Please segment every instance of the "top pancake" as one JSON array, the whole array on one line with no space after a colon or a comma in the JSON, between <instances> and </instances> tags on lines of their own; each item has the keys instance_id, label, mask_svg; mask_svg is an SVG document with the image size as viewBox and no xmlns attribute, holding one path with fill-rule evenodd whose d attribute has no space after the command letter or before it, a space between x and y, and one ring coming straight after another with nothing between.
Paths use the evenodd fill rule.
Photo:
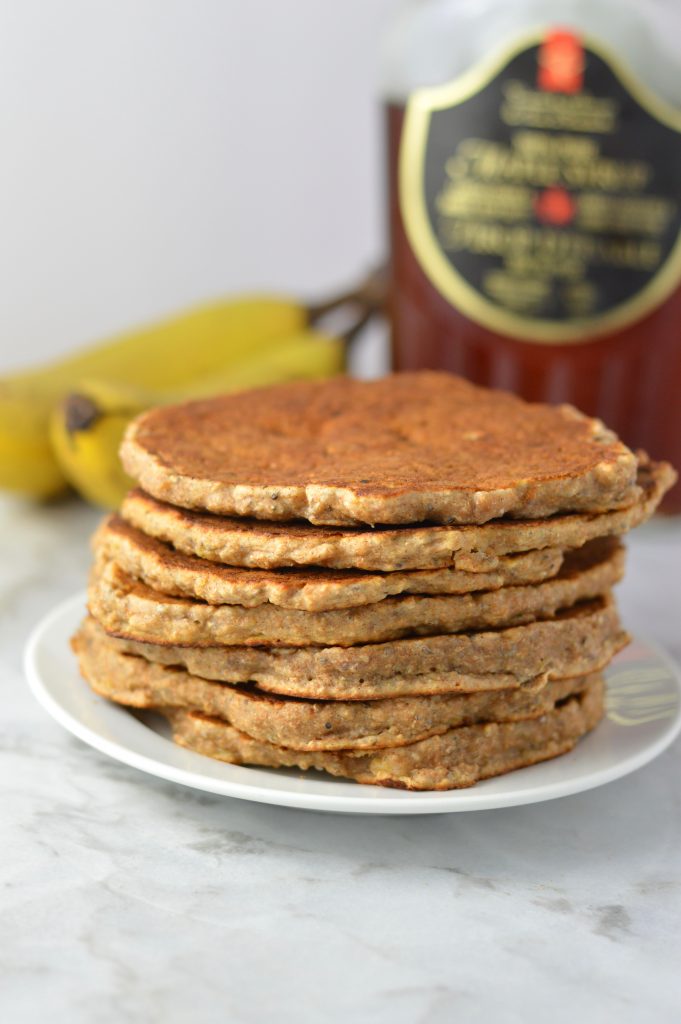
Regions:
<instances>
[{"instance_id":1,"label":"top pancake","mask_svg":"<svg viewBox=\"0 0 681 1024\"><path fill-rule=\"evenodd\" d=\"M480 524L499 517L540 518L566 511L601 512L633 504L638 499L636 456L601 424L568 406L553 407L527 403L506 393L480 388L446 373L425 372L395 375L369 382L340 377L325 381L306 381L150 410L130 424L120 452L125 469L152 496L182 507L267 520L305 519L319 525L438 523Z\"/></svg>"}]
</instances>

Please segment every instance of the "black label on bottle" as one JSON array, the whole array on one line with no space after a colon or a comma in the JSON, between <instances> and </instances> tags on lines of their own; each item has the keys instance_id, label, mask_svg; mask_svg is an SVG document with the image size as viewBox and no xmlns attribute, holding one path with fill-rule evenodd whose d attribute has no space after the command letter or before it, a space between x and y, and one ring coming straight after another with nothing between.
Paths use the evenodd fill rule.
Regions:
<instances>
[{"instance_id":1,"label":"black label on bottle","mask_svg":"<svg viewBox=\"0 0 681 1024\"><path fill-rule=\"evenodd\" d=\"M668 297L681 280L681 112L660 102L593 43L565 30L553 30L524 42L489 68L477 68L456 81L414 93L407 106L400 155L400 206L409 241L424 271L436 288L468 317L500 333L538 342L575 342L622 327L644 316Z\"/></svg>"}]
</instances>

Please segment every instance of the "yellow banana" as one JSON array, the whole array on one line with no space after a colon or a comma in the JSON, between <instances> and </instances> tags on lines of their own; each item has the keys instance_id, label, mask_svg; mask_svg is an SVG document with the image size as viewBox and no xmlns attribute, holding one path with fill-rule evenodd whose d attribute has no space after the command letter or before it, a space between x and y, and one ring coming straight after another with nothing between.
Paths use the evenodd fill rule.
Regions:
<instances>
[{"instance_id":1,"label":"yellow banana","mask_svg":"<svg viewBox=\"0 0 681 1024\"><path fill-rule=\"evenodd\" d=\"M200 307L151 327L124 334L107 343L85 349L61 360L30 371L11 374L0 379L0 487L38 498L52 497L66 488L67 482L55 458L48 436L50 411L83 377L119 383L123 387L152 389L157 393L176 391L187 381L242 364L252 356L256 359L277 347L280 339L303 329L309 317L305 307L293 300L265 295L253 295Z\"/></svg>"},{"instance_id":2,"label":"yellow banana","mask_svg":"<svg viewBox=\"0 0 681 1024\"><path fill-rule=\"evenodd\" d=\"M285 337L303 329L307 323L308 313L305 307L294 300L263 295L253 295L198 307L149 327L122 334L110 341L87 348L38 369L10 375L6 381L25 384L48 379L53 387L71 389L77 380L87 378L116 381L132 387L175 390L189 377L195 378L242 360Z\"/></svg>"},{"instance_id":3,"label":"yellow banana","mask_svg":"<svg viewBox=\"0 0 681 1024\"><path fill-rule=\"evenodd\" d=\"M83 381L76 393L71 394L55 408L50 425L50 436L55 454L64 475L83 497L95 504L115 509L133 483L124 473L118 457L120 442L129 420L150 406L276 383L293 379L331 376L344 370L345 346L343 340L309 329L279 340L277 346L227 369L213 372L175 392L147 391L101 381Z\"/></svg>"},{"instance_id":4,"label":"yellow banana","mask_svg":"<svg viewBox=\"0 0 681 1024\"><path fill-rule=\"evenodd\" d=\"M54 399L41 390L27 386L9 386L0 381L0 485L7 490L41 499L47 499L56 495L66 488L67 483L54 457L47 432L47 421L48 411Z\"/></svg>"},{"instance_id":5,"label":"yellow banana","mask_svg":"<svg viewBox=\"0 0 681 1024\"><path fill-rule=\"evenodd\" d=\"M118 459L111 454L117 451L129 420L140 411L140 406L129 399L121 386L116 390L99 382L88 382L56 407L50 419L50 440L59 465L66 478L86 500L110 509L118 506L121 496L132 486Z\"/></svg>"},{"instance_id":6,"label":"yellow banana","mask_svg":"<svg viewBox=\"0 0 681 1024\"><path fill-rule=\"evenodd\" d=\"M346 346L342 339L328 335L318 330L308 329L285 339L281 339L277 346L229 368L225 372L220 371L190 382L182 391L164 400L173 402L266 386L291 380L327 377L343 372L345 368ZM151 404L162 404L159 396Z\"/></svg>"}]
</instances>

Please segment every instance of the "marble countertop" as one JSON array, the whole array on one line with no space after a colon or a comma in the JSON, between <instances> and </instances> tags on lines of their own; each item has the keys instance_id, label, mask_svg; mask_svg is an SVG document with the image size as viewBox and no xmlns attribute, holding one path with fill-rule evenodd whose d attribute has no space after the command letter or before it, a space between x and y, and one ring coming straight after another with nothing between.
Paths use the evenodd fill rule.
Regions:
<instances>
[{"instance_id":1,"label":"marble countertop","mask_svg":"<svg viewBox=\"0 0 681 1024\"><path fill-rule=\"evenodd\" d=\"M545 804L462 815L376 819L315 814L215 797L156 780L108 759L65 733L33 700L21 672L22 649L33 624L58 601L83 586L90 557L86 541L98 515L74 501L43 510L5 499L0 504L0 679L3 693L0 739L0 1009L6 1024L112 1024L195 1021L246 1024L388 1021L392 1024L472 1022L678 1021L681 992L679 913L681 906L681 744L638 773L595 791ZM628 627L658 640L681 661L681 522L646 526L631 540L629 575L619 591Z\"/></svg>"}]
</instances>

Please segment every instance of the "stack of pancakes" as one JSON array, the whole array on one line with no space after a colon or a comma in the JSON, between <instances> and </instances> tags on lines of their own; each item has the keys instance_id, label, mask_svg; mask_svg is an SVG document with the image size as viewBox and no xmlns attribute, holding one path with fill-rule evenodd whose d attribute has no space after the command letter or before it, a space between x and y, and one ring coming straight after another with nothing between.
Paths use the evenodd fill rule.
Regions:
<instances>
[{"instance_id":1,"label":"stack of pancakes","mask_svg":"<svg viewBox=\"0 0 681 1024\"><path fill-rule=\"evenodd\" d=\"M169 718L178 744L232 763L313 768L366 783L430 790L459 787L564 753L597 724L604 711L603 668L626 642L611 591L624 572L622 533L648 519L675 478L672 468L633 454L603 425L569 408L531 405L509 395L478 388L447 374L420 372L366 383L347 379L301 383L152 410L133 422L122 447L123 464L140 485L96 531L88 617L73 641L84 677L99 694L131 707L157 709Z\"/></svg>"}]
</instances>

